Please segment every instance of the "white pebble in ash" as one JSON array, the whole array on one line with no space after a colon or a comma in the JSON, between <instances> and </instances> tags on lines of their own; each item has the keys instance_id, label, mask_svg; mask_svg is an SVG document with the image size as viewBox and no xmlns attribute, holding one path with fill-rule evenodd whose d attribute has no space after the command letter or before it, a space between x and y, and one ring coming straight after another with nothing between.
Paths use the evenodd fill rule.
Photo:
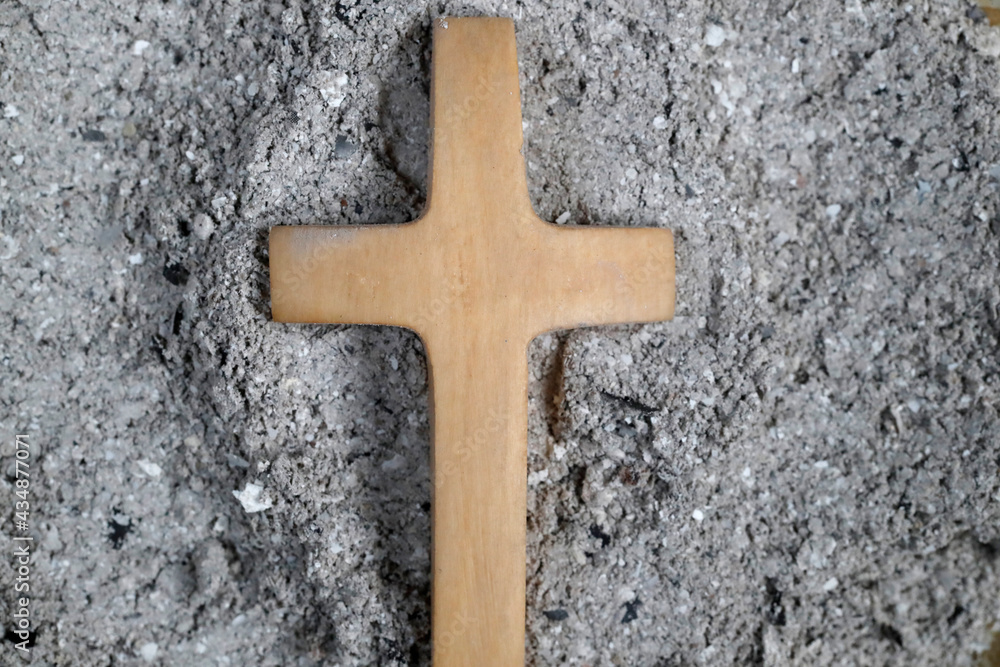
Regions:
<instances>
[{"instance_id":1,"label":"white pebble in ash","mask_svg":"<svg viewBox=\"0 0 1000 667\"><path fill-rule=\"evenodd\" d=\"M839 585L839 581L835 576L826 581L823 586L823 591L830 592L836 589Z\"/></svg>"},{"instance_id":2,"label":"white pebble in ash","mask_svg":"<svg viewBox=\"0 0 1000 667\"><path fill-rule=\"evenodd\" d=\"M246 512L251 513L261 512L272 507L273 505L272 501L266 497L262 498L261 495L264 490L263 487L253 483L247 483L243 491L238 491L234 490L232 493L241 504Z\"/></svg>"},{"instance_id":3,"label":"white pebble in ash","mask_svg":"<svg viewBox=\"0 0 1000 667\"><path fill-rule=\"evenodd\" d=\"M140 649L140 654L143 659L148 662L152 662L156 659L158 652L158 645L152 641L143 645Z\"/></svg>"},{"instance_id":4,"label":"white pebble in ash","mask_svg":"<svg viewBox=\"0 0 1000 667\"><path fill-rule=\"evenodd\" d=\"M667 128L667 123L666 119L662 116L655 116L652 122L654 129L661 130Z\"/></svg>"},{"instance_id":5,"label":"white pebble in ash","mask_svg":"<svg viewBox=\"0 0 1000 667\"><path fill-rule=\"evenodd\" d=\"M162 468L157 464L144 459L138 461L137 464L144 474L153 479L159 478L162 474Z\"/></svg>"},{"instance_id":6,"label":"white pebble in ash","mask_svg":"<svg viewBox=\"0 0 1000 667\"><path fill-rule=\"evenodd\" d=\"M215 224L211 217L202 213L196 215L193 222L193 231L196 237L201 240L207 240L215 230Z\"/></svg>"},{"instance_id":7,"label":"white pebble in ash","mask_svg":"<svg viewBox=\"0 0 1000 667\"><path fill-rule=\"evenodd\" d=\"M12 162L17 166L23 165L24 161L24 154L19 154L12 157Z\"/></svg>"},{"instance_id":8,"label":"white pebble in ash","mask_svg":"<svg viewBox=\"0 0 1000 667\"><path fill-rule=\"evenodd\" d=\"M705 38L705 43L709 46L714 48L722 45L726 38L725 30L721 26L715 25L709 25L706 31Z\"/></svg>"},{"instance_id":9,"label":"white pebble in ash","mask_svg":"<svg viewBox=\"0 0 1000 667\"><path fill-rule=\"evenodd\" d=\"M144 50L150 46L149 42L145 40L137 40L133 45L132 51L133 55L141 56Z\"/></svg>"},{"instance_id":10,"label":"white pebble in ash","mask_svg":"<svg viewBox=\"0 0 1000 667\"><path fill-rule=\"evenodd\" d=\"M2 235L0 239L5 247L5 249L0 252L0 260L6 260L14 257L20 252L20 244L16 239L10 236Z\"/></svg>"},{"instance_id":11,"label":"white pebble in ash","mask_svg":"<svg viewBox=\"0 0 1000 667\"><path fill-rule=\"evenodd\" d=\"M404 469L406 466L407 461L405 457L398 453L393 456L393 458L383 462L381 465L381 469L388 472L395 472Z\"/></svg>"},{"instance_id":12,"label":"white pebble in ash","mask_svg":"<svg viewBox=\"0 0 1000 667\"><path fill-rule=\"evenodd\" d=\"M317 74L317 87L324 100L334 108L340 107L346 96L345 90L348 84L349 80L346 74L336 72L324 71Z\"/></svg>"},{"instance_id":13,"label":"white pebble in ash","mask_svg":"<svg viewBox=\"0 0 1000 667\"><path fill-rule=\"evenodd\" d=\"M692 512L692 517L696 522L700 523L705 519L704 514L701 510L697 509Z\"/></svg>"},{"instance_id":14,"label":"white pebble in ash","mask_svg":"<svg viewBox=\"0 0 1000 667\"><path fill-rule=\"evenodd\" d=\"M143 264L144 260L142 253L136 253L128 257L128 261L130 265L139 265Z\"/></svg>"},{"instance_id":15,"label":"white pebble in ash","mask_svg":"<svg viewBox=\"0 0 1000 667\"><path fill-rule=\"evenodd\" d=\"M17 108L13 105L9 104L4 106L4 118L15 118L19 116L19 112Z\"/></svg>"},{"instance_id":16,"label":"white pebble in ash","mask_svg":"<svg viewBox=\"0 0 1000 667\"><path fill-rule=\"evenodd\" d=\"M569 211L565 211L557 217L555 221L556 224L564 224L569 221L571 215Z\"/></svg>"},{"instance_id":17,"label":"white pebble in ash","mask_svg":"<svg viewBox=\"0 0 1000 667\"><path fill-rule=\"evenodd\" d=\"M843 208L838 204L833 204L828 206L827 206L825 210L826 214L831 220L835 220Z\"/></svg>"}]
</instances>

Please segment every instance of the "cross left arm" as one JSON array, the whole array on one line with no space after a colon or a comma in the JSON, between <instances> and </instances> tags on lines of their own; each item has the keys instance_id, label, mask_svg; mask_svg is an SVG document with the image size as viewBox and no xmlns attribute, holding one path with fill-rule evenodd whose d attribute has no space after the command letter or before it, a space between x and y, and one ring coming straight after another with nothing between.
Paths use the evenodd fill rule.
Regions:
<instances>
[{"instance_id":1,"label":"cross left arm","mask_svg":"<svg viewBox=\"0 0 1000 667\"><path fill-rule=\"evenodd\" d=\"M433 250L423 238L427 233L416 222L399 225L369 226L280 226L271 228L269 244L271 283L272 316L275 321L309 323L355 323L393 325L417 329L422 299L435 262L425 254Z\"/></svg>"}]
</instances>

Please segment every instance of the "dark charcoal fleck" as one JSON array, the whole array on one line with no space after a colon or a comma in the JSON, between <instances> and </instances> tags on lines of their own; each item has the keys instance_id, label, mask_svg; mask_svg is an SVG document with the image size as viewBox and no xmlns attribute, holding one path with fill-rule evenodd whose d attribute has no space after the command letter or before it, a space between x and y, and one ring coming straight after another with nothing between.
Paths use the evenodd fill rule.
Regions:
<instances>
[{"instance_id":1,"label":"dark charcoal fleck","mask_svg":"<svg viewBox=\"0 0 1000 667\"><path fill-rule=\"evenodd\" d=\"M953 625L956 620L963 614L965 610L963 606L957 604L948 618L947 622L949 626Z\"/></svg>"},{"instance_id":2,"label":"dark charcoal fleck","mask_svg":"<svg viewBox=\"0 0 1000 667\"><path fill-rule=\"evenodd\" d=\"M172 284L175 285L182 286L187 284L190 274L188 270L183 265L176 263L165 265L163 272L164 277Z\"/></svg>"},{"instance_id":3,"label":"dark charcoal fleck","mask_svg":"<svg viewBox=\"0 0 1000 667\"><path fill-rule=\"evenodd\" d=\"M569 616L568 612L564 609L560 609L548 610L543 612L546 618L553 621L560 621L565 620Z\"/></svg>"},{"instance_id":4,"label":"dark charcoal fleck","mask_svg":"<svg viewBox=\"0 0 1000 667\"><path fill-rule=\"evenodd\" d=\"M120 523L111 518L108 522L109 533L108 537L111 542L114 549L120 549L126 537L131 533L133 526L131 519L125 524Z\"/></svg>"},{"instance_id":5,"label":"dark charcoal fleck","mask_svg":"<svg viewBox=\"0 0 1000 667\"><path fill-rule=\"evenodd\" d=\"M95 142L100 142L106 140L106 134L99 130L92 129L88 130L81 131L81 136L84 141Z\"/></svg>"},{"instance_id":6,"label":"dark charcoal fleck","mask_svg":"<svg viewBox=\"0 0 1000 667\"><path fill-rule=\"evenodd\" d=\"M901 647L903 646L903 640L899 631L894 627L888 624L880 623L878 626L878 633L880 638L894 643Z\"/></svg>"},{"instance_id":7,"label":"dark charcoal fleck","mask_svg":"<svg viewBox=\"0 0 1000 667\"><path fill-rule=\"evenodd\" d=\"M346 135L338 135L335 141L334 156L338 159L343 159L348 157L356 151L356 145L350 141Z\"/></svg>"},{"instance_id":8,"label":"dark charcoal fleck","mask_svg":"<svg viewBox=\"0 0 1000 667\"><path fill-rule=\"evenodd\" d=\"M965 13L967 18L977 22L986 20L987 16L983 9L978 4L972 4L967 9Z\"/></svg>"},{"instance_id":9,"label":"dark charcoal fleck","mask_svg":"<svg viewBox=\"0 0 1000 667\"><path fill-rule=\"evenodd\" d=\"M616 403L631 409L636 410L643 414L653 414L658 412L658 408L645 404L631 397L622 397L604 391L600 391L602 398L609 402Z\"/></svg>"},{"instance_id":10,"label":"dark charcoal fleck","mask_svg":"<svg viewBox=\"0 0 1000 667\"><path fill-rule=\"evenodd\" d=\"M611 540L611 536L603 532L601 528L596 524L595 524L590 527L590 534L592 537L600 539L602 548L606 547L610 544Z\"/></svg>"},{"instance_id":11,"label":"dark charcoal fleck","mask_svg":"<svg viewBox=\"0 0 1000 667\"><path fill-rule=\"evenodd\" d=\"M627 602L623 605L626 610L621 622L622 624L626 624L637 619L637 610L642 604L640 599L636 598L633 602Z\"/></svg>"},{"instance_id":12,"label":"dark charcoal fleck","mask_svg":"<svg viewBox=\"0 0 1000 667\"><path fill-rule=\"evenodd\" d=\"M773 625L779 627L786 625L786 616L784 608L782 604L782 592L777 587L775 579L769 577L765 580L766 598L766 604L764 610L764 615L767 621Z\"/></svg>"},{"instance_id":13,"label":"dark charcoal fleck","mask_svg":"<svg viewBox=\"0 0 1000 667\"><path fill-rule=\"evenodd\" d=\"M181 331L181 328L184 316L183 303L178 305L173 318L172 331L174 335L179 335Z\"/></svg>"}]
</instances>

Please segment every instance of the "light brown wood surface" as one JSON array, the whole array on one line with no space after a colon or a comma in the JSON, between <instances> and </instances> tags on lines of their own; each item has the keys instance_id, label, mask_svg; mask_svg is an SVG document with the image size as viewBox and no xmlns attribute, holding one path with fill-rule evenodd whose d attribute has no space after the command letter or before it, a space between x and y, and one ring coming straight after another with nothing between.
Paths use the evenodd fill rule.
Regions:
<instances>
[{"instance_id":1,"label":"light brown wood surface","mask_svg":"<svg viewBox=\"0 0 1000 667\"><path fill-rule=\"evenodd\" d=\"M524 665L525 589L527 389L526 349L532 338L547 330L620 322L648 322L672 318L674 303L673 239L669 230L556 227L537 218L529 201L523 160L519 88L513 22L499 18L450 18L435 20L433 49L431 180L427 208L419 220L401 225L366 227L273 227L269 236L273 320L283 322L384 324L407 327L419 333L429 356L433 434L432 599L433 660L438 667Z\"/></svg>"},{"instance_id":2,"label":"light brown wood surface","mask_svg":"<svg viewBox=\"0 0 1000 667\"><path fill-rule=\"evenodd\" d=\"M1000 0L978 0L978 4L982 9L991 25L1000 25Z\"/></svg>"}]
</instances>

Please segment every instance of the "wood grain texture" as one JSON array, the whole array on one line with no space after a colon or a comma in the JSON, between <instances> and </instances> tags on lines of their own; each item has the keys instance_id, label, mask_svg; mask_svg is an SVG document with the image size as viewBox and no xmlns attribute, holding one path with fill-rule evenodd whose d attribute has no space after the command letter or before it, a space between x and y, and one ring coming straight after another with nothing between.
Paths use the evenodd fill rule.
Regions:
<instances>
[{"instance_id":1,"label":"wood grain texture","mask_svg":"<svg viewBox=\"0 0 1000 667\"><path fill-rule=\"evenodd\" d=\"M674 253L669 230L556 227L537 218L529 202L521 146L521 116L513 22L497 18L448 18L435 21L432 86L432 155L428 205L420 220L402 225L367 227L273 227L269 238L273 320L286 322L386 324L411 328L421 336L429 357L433 435L433 504L432 611L434 663L440 667L475 665L511 666L524 664L527 393L526 349L532 338L547 330L619 322L649 322L672 318L674 303Z\"/></svg>"}]
</instances>

